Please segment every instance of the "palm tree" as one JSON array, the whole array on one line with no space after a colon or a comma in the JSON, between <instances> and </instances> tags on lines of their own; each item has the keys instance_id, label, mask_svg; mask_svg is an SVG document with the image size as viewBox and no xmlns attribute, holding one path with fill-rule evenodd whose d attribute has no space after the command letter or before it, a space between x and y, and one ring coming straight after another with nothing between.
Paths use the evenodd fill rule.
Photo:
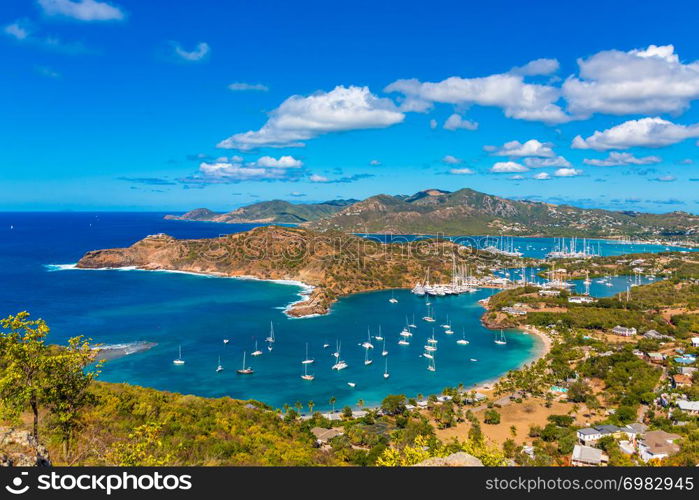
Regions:
<instances>
[{"instance_id":1,"label":"palm tree","mask_svg":"<svg viewBox=\"0 0 699 500\"><path fill-rule=\"evenodd\" d=\"M336 413L335 412L335 406L336 400L335 396L332 396L329 401L330 405L331 403L332 410L332 414Z\"/></svg>"},{"instance_id":2,"label":"palm tree","mask_svg":"<svg viewBox=\"0 0 699 500\"><path fill-rule=\"evenodd\" d=\"M361 411L361 409L364 405L364 401L363 399L359 399L357 402L357 406Z\"/></svg>"},{"instance_id":3,"label":"palm tree","mask_svg":"<svg viewBox=\"0 0 699 500\"><path fill-rule=\"evenodd\" d=\"M315 405L315 403L311 400L312 401L308 401L307 405L309 409L310 414L312 415L313 413L313 409Z\"/></svg>"},{"instance_id":4,"label":"palm tree","mask_svg":"<svg viewBox=\"0 0 699 500\"><path fill-rule=\"evenodd\" d=\"M299 401L296 401L294 405L300 415L303 408L303 404Z\"/></svg>"}]
</instances>

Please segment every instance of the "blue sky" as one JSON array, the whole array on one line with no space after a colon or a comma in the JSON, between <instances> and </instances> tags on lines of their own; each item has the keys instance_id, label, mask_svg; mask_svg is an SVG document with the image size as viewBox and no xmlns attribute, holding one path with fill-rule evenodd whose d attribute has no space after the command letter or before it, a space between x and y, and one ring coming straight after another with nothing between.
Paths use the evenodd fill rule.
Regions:
<instances>
[{"instance_id":1,"label":"blue sky","mask_svg":"<svg viewBox=\"0 0 699 500\"><path fill-rule=\"evenodd\" d=\"M339 5L308 1L285 2L202 0L195 2L112 0L4 0L0 9L0 45L5 67L0 82L0 210L183 210L203 206L221 211L264 199L280 198L299 202L367 196L379 193L408 194L431 187L451 190L468 187L494 194L601 208L699 212L699 156L699 47L691 2L624 2L588 2L575 7L568 2L429 2L352 2Z\"/></svg>"}]
</instances>

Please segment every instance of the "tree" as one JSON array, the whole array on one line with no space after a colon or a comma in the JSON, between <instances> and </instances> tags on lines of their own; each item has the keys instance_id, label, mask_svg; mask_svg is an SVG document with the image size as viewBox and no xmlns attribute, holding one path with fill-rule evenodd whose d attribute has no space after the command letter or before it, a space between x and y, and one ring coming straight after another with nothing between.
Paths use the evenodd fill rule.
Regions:
<instances>
[{"instance_id":1,"label":"tree","mask_svg":"<svg viewBox=\"0 0 699 500\"><path fill-rule=\"evenodd\" d=\"M308 401L307 405L309 409L309 412L312 416L313 412L313 408L315 407L315 403L311 400L312 401Z\"/></svg>"},{"instance_id":2,"label":"tree","mask_svg":"<svg viewBox=\"0 0 699 500\"><path fill-rule=\"evenodd\" d=\"M495 425L499 424L501 419L500 417L500 413L493 409L494 410L488 410L485 412L483 421L487 424Z\"/></svg>"},{"instance_id":3,"label":"tree","mask_svg":"<svg viewBox=\"0 0 699 500\"><path fill-rule=\"evenodd\" d=\"M337 397L333 396L329 399L329 402L331 405L333 415L335 412L335 408L336 398Z\"/></svg>"},{"instance_id":4,"label":"tree","mask_svg":"<svg viewBox=\"0 0 699 500\"><path fill-rule=\"evenodd\" d=\"M0 320L0 326L7 331L0 332L1 337L0 346L5 365L0 384L0 398L4 413L11 418L17 418L25 409L29 408L33 416L32 433L37 442L39 431L39 409L43 402L46 392L46 386L48 382L46 365L49 354L49 348L45 343L46 336L49 332L49 328L43 320L29 320L29 313L25 312Z\"/></svg>"},{"instance_id":5,"label":"tree","mask_svg":"<svg viewBox=\"0 0 699 500\"><path fill-rule=\"evenodd\" d=\"M95 352L90 346L89 341L81 336L69 339L68 346L59 348L55 355L49 357L46 364L52 383L46 388L45 395L46 403L51 413L51 420L60 432L64 445L64 455L67 459L73 434L80 425L80 418L82 409L96 402L96 397L89 389L94 379L98 376L101 366L101 361L88 370L87 367L95 360Z\"/></svg>"},{"instance_id":6,"label":"tree","mask_svg":"<svg viewBox=\"0 0 699 500\"><path fill-rule=\"evenodd\" d=\"M389 415L395 415L404 412L405 408L405 404L406 398L404 395L389 395L384 398L381 404L381 408L383 412Z\"/></svg>"},{"instance_id":7,"label":"tree","mask_svg":"<svg viewBox=\"0 0 699 500\"><path fill-rule=\"evenodd\" d=\"M161 429L161 424L148 423L135 428L133 433L128 435L128 441L115 443L107 453L107 459L111 464L119 466L145 466L149 467L171 465L172 457L168 454L158 458L159 451L163 445L160 439Z\"/></svg>"}]
</instances>

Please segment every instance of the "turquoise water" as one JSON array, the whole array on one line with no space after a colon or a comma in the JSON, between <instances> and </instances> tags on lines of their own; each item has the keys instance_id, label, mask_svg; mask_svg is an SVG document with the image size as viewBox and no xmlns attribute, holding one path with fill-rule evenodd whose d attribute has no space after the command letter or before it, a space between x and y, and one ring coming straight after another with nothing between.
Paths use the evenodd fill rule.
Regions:
<instances>
[{"instance_id":1,"label":"turquoise water","mask_svg":"<svg viewBox=\"0 0 699 500\"><path fill-rule=\"evenodd\" d=\"M492 333L480 325L482 310L476 301L493 293L487 289L472 295L432 299L438 321L429 325L420 319L426 312L425 300L402 290L394 292L399 304L389 304L390 292L359 294L339 300L329 315L295 320L284 315L283 307L298 299L299 287L267 282L207 277L165 272L58 270L50 265L75 263L87 250L127 246L149 234L164 232L180 238L201 238L250 229L254 225L230 225L165 221L159 213L1 213L0 224L0 316L26 310L47 320L52 328L50 340L59 344L75 334L84 334L103 344L128 344L141 341L156 343L152 349L107 362L100 379L200 395L258 399L275 406L313 400L318 409L328 409L331 396L337 398L337 406L356 404L359 399L375 405L388 393L427 394L462 383L467 387L494 378L532 358L541 347L535 337L507 331L508 345L495 345ZM380 354L382 344L374 339L373 364L364 366L364 349L357 345L366 340L367 326L375 336L380 324L387 342L389 378L384 380L384 359ZM438 340L434 373L426 370L428 360L420 356L427 338L434 328ZM251 376L239 376L234 371L242 365L242 353L252 351L256 339L264 355L248 360L256 372ZM418 327L408 348L396 344L406 316L412 320L413 313ZM340 372L331 370L335 342L342 342L342 356L350 367ZM311 382L301 380L306 342L315 361L309 368L316 378ZM270 321L274 322L277 340L271 353L264 347ZM449 337L441 326L448 314L455 334ZM172 365L180 344L186 365ZM470 345L455 344L463 328ZM220 355L224 372L214 372Z\"/></svg>"}]
</instances>

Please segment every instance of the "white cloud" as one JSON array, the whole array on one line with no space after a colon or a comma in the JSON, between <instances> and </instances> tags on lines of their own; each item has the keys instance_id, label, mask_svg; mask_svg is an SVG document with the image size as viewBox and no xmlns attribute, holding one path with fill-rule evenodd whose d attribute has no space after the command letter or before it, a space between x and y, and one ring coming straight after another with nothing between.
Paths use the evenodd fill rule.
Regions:
<instances>
[{"instance_id":1,"label":"white cloud","mask_svg":"<svg viewBox=\"0 0 699 500\"><path fill-rule=\"evenodd\" d=\"M7 25L3 28L4 33L20 41L25 40L29 37L31 33L28 25L24 20L19 20L11 24Z\"/></svg>"},{"instance_id":2,"label":"white cloud","mask_svg":"<svg viewBox=\"0 0 699 500\"><path fill-rule=\"evenodd\" d=\"M519 174L517 174L507 177L512 180L523 180L525 177L523 175Z\"/></svg>"},{"instance_id":3,"label":"white cloud","mask_svg":"<svg viewBox=\"0 0 699 500\"><path fill-rule=\"evenodd\" d=\"M699 137L699 124L686 126L673 123L658 117L627 121L604 131L597 131L591 136L585 139L578 135L573 141L571 147L579 149L592 149L600 151L612 149L625 149L633 147L659 147L666 146L680 142L688 138Z\"/></svg>"},{"instance_id":4,"label":"white cloud","mask_svg":"<svg viewBox=\"0 0 699 500\"><path fill-rule=\"evenodd\" d=\"M659 182L673 182L677 180L675 176L669 175L663 175L665 176L660 176L656 178L652 179L653 180Z\"/></svg>"},{"instance_id":5,"label":"white cloud","mask_svg":"<svg viewBox=\"0 0 699 500\"><path fill-rule=\"evenodd\" d=\"M639 165L645 165L659 163L663 160L658 156L653 156L637 157L630 153L626 152L610 152L606 159L584 159L583 162L590 165L603 167L610 166Z\"/></svg>"},{"instance_id":6,"label":"white cloud","mask_svg":"<svg viewBox=\"0 0 699 500\"><path fill-rule=\"evenodd\" d=\"M380 166L381 164L382 163L378 160L372 160L368 163L372 166Z\"/></svg>"},{"instance_id":7,"label":"white cloud","mask_svg":"<svg viewBox=\"0 0 699 500\"><path fill-rule=\"evenodd\" d=\"M89 22L92 21L102 21L123 20L125 16L124 12L117 7L108 3L95 0L38 0L38 3L46 15L51 16L61 16Z\"/></svg>"},{"instance_id":8,"label":"white cloud","mask_svg":"<svg viewBox=\"0 0 699 500\"><path fill-rule=\"evenodd\" d=\"M288 98L276 109L272 111L268 120L259 130L235 134L219 143L217 147L244 150L262 147L302 146L304 141L326 133L373 128L383 128L402 122L405 115L398 110L391 100L378 97L371 93L367 87L339 86L329 92L319 92L308 97L296 95Z\"/></svg>"},{"instance_id":9,"label":"white cloud","mask_svg":"<svg viewBox=\"0 0 699 500\"><path fill-rule=\"evenodd\" d=\"M452 155L446 155L442 158L442 162L449 164L456 165L454 164L459 164L463 161L461 159L456 157Z\"/></svg>"},{"instance_id":10,"label":"white cloud","mask_svg":"<svg viewBox=\"0 0 699 500\"><path fill-rule=\"evenodd\" d=\"M309 178L311 182L318 183L326 183L330 181L330 179L324 176L316 174L312 174Z\"/></svg>"},{"instance_id":11,"label":"white cloud","mask_svg":"<svg viewBox=\"0 0 699 500\"><path fill-rule=\"evenodd\" d=\"M572 168L560 168L555 171L553 175L557 177L570 177L582 175L583 171L578 169Z\"/></svg>"},{"instance_id":12,"label":"white cloud","mask_svg":"<svg viewBox=\"0 0 699 500\"><path fill-rule=\"evenodd\" d=\"M399 92L409 99L426 103L444 103L458 105L478 104L484 106L494 106L503 109L505 116L525 120L559 124L570 120L556 103L560 97L560 89L552 86L526 83L522 75L507 73L476 78L451 77L439 82L421 82L416 79L408 79L398 80L385 87L385 92Z\"/></svg>"},{"instance_id":13,"label":"white cloud","mask_svg":"<svg viewBox=\"0 0 699 500\"><path fill-rule=\"evenodd\" d=\"M491 150L493 155L498 156L523 157L527 156L532 157L554 157L555 155L550 143L543 143L535 139L532 139L522 143L516 140L510 141L506 143L500 148L490 148L486 150Z\"/></svg>"},{"instance_id":14,"label":"white cloud","mask_svg":"<svg viewBox=\"0 0 699 500\"><path fill-rule=\"evenodd\" d=\"M551 178L550 174L549 174L545 172L541 172L539 173L534 175L533 178L533 179L538 180L548 180Z\"/></svg>"},{"instance_id":15,"label":"white cloud","mask_svg":"<svg viewBox=\"0 0 699 500\"><path fill-rule=\"evenodd\" d=\"M478 123L468 120L463 119L459 114L454 113L448 117L443 126L444 129L453 131L458 129L475 130L478 128Z\"/></svg>"},{"instance_id":16,"label":"white cloud","mask_svg":"<svg viewBox=\"0 0 699 500\"><path fill-rule=\"evenodd\" d=\"M559 68L559 62L555 59L540 58L532 61L522 66L513 68L509 73L525 76L531 76L548 75L556 72Z\"/></svg>"},{"instance_id":17,"label":"white cloud","mask_svg":"<svg viewBox=\"0 0 699 500\"><path fill-rule=\"evenodd\" d=\"M455 175L468 175L475 174L475 173L472 169L468 168L453 168L449 170L449 173Z\"/></svg>"},{"instance_id":18,"label":"white cloud","mask_svg":"<svg viewBox=\"0 0 699 500\"><path fill-rule=\"evenodd\" d=\"M263 156L256 161L255 164L262 167L283 168L300 168L303 164L301 161L296 159L292 156L282 156L278 159L268 156Z\"/></svg>"},{"instance_id":19,"label":"white cloud","mask_svg":"<svg viewBox=\"0 0 699 500\"><path fill-rule=\"evenodd\" d=\"M490 171L494 173L506 173L525 172L529 170L526 166L512 161L507 161L503 162L497 162L491 167Z\"/></svg>"},{"instance_id":20,"label":"white cloud","mask_svg":"<svg viewBox=\"0 0 699 500\"><path fill-rule=\"evenodd\" d=\"M637 49L626 52L615 50L601 51L586 59L578 59L579 76L567 78L562 87L563 94L568 104L568 110L576 115L588 116L594 113L621 114L655 113L680 113L688 108L692 100L699 98L699 61L682 64L672 45L660 46L651 45L646 49Z\"/></svg>"},{"instance_id":21,"label":"white cloud","mask_svg":"<svg viewBox=\"0 0 699 500\"><path fill-rule=\"evenodd\" d=\"M524 163L527 167L534 168L557 167L570 167L571 165L569 161L565 157L561 156L557 156L550 158L538 158L540 157L526 158L524 159Z\"/></svg>"},{"instance_id":22,"label":"white cloud","mask_svg":"<svg viewBox=\"0 0 699 500\"><path fill-rule=\"evenodd\" d=\"M209 45L205 42L199 42L194 49L190 51L183 49L181 45L177 42L173 42L173 46L174 52L177 56L187 61L194 62L202 60L209 54L210 50Z\"/></svg>"},{"instance_id":23,"label":"white cloud","mask_svg":"<svg viewBox=\"0 0 699 500\"><path fill-rule=\"evenodd\" d=\"M433 119L431 119L429 123L430 128L434 130L435 129L437 128L438 124L437 120Z\"/></svg>"},{"instance_id":24,"label":"white cloud","mask_svg":"<svg viewBox=\"0 0 699 500\"><path fill-rule=\"evenodd\" d=\"M228 85L229 90L234 91L267 91L270 89L266 85L260 84L253 84L242 82L236 82Z\"/></svg>"}]
</instances>

